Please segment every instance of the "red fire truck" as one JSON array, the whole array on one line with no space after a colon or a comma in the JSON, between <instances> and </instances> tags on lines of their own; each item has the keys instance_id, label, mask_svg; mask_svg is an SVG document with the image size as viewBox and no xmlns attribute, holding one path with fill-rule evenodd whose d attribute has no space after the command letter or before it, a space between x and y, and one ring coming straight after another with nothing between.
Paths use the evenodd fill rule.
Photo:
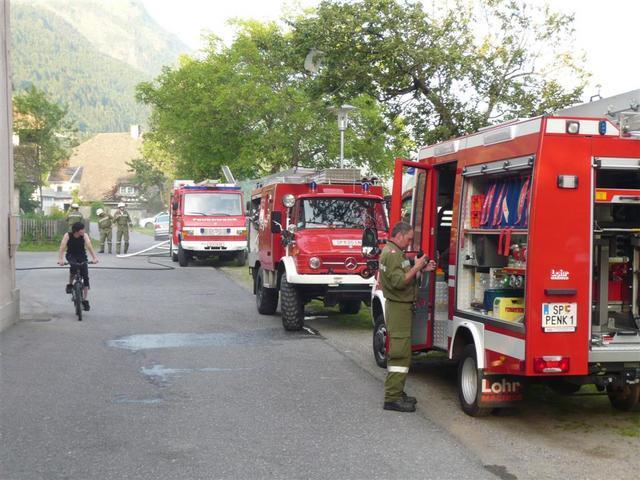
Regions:
<instances>
[{"instance_id":1,"label":"red fire truck","mask_svg":"<svg viewBox=\"0 0 640 480\"><path fill-rule=\"evenodd\" d=\"M301 330L304 324L304 305L314 299L322 299L327 306L339 305L342 313L355 314L360 310L361 302L370 303L373 272L361 252L362 232L365 227L373 228L382 236L386 235L387 221L382 188L370 180L363 181L359 169L330 169L319 172L300 168L273 175L261 180L252 194L249 242L249 262L254 281L257 309L262 314L274 314L280 297L282 320L285 330Z\"/></svg>"},{"instance_id":2,"label":"red fire truck","mask_svg":"<svg viewBox=\"0 0 640 480\"><path fill-rule=\"evenodd\" d=\"M171 200L171 240L170 253L173 261L179 262L180 266L187 266L190 260L215 256L224 259L236 259L239 265L245 265L247 256L247 232L242 193L240 187L234 184L226 184L205 181L197 184L189 180L175 180Z\"/></svg>"},{"instance_id":3,"label":"red fire truck","mask_svg":"<svg viewBox=\"0 0 640 480\"><path fill-rule=\"evenodd\" d=\"M411 255L421 250L438 261L439 271L420 278L412 335L413 351L443 350L459 362L458 387L461 408L469 415L478 416L521 399L525 384L542 382L563 393L575 393L583 384L593 384L608 395L613 408L632 410L640 399L640 115L637 111L640 90L544 117L518 120L487 128L476 133L420 149L418 161L396 160L390 221L392 225L401 218L409 182L410 208L404 213L416 230ZM386 367L385 299L378 284L372 292L373 346L376 363ZM376 241L372 232L365 232L363 249Z\"/></svg>"}]
</instances>

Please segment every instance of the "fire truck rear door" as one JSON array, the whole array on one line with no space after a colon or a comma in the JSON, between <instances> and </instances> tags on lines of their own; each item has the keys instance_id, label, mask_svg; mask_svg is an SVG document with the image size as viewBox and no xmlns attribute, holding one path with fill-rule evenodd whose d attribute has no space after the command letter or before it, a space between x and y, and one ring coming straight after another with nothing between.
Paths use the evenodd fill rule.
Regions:
<instances>
[{"instance_id":1,"label":"fire truck rear door","mask_svg":"<svg viewBox=\"0 0 640 480\"><path fill-rule=\"evenodd\" d=\"M434 244L433 211L435 194L434 177L432 166L421 163L396 158L390 220L392 227L397 221L404 220L411 224L414 229L414 240L407 252L410 258L421 253L431 256ZM412 349L421 350L430 348L432 344L431 322L433 303L433 273L425 273L418 279L418 288L414 318L412 325Z\"/></svg>"}]
</instances>

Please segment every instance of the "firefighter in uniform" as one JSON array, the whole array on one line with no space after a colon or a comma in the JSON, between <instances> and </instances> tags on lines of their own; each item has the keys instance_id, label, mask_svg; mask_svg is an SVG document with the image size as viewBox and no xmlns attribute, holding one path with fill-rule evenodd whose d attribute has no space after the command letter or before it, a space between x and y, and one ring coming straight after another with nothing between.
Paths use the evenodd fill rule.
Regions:
<instances>
[{"instance_id":1,"label":"firefighter in uniform","mask_svg":"<svg viewBox=\"0 0 640 480\"><path fill-rule=\"evenodd\" d=\"M412 244L414 234L412 226L405 222L399 222L391 229L391 237L384 248L380 257L380 281L385 299L385 314L389 343L389 349L387 363L387 375L384 386L384 409L405 412L415 412L416 398L405 395L404 388L406 377L408 373L411 359L411 332L412 318L416 296L416 277L421 270L432 271L436 268L435 262L427 260L426 256L417 257L413 266L403 251Z\"/></svg>"},{"instance_id":2,"label":"firefighter in uniform","mask_svg":"<svg viewBox=\"0 0 640 480\"><path fill-rule=\"evenodd\" d=\"M118 205L118 209L114 215L113 220L117 227L116 248L116 254L120 254L121 242L124 236L124 254L128 253L129 243L129 230L132 225L131 217L125 209L125 204L121 202Z\"/></svg>"},{"instance_id":3,"label":"firefighter in uniform","mask_svg":"<svg viewBox=\"0 0 640 480\"><path fill-rule=\"evenodd\" d=\"M101 208L97 208L96 212L98 216L98 223L100 235L100 249L98 253L104 253L106 247L108 244L108 253L111 254L112 252L113 238L112 229L113 221L112 217Z\"/></svg>"},{"instance_id":4,"label":"firefighter in uniform","mask_svg":"<svg viewBox=\"0 0 640 480\"><path fill-rule=\"evenodd\" d=\"M73 203L70 207L69 211L66 217L66 219L68 226L70 232L72 227L77 222L83 223L83 217L79 210L79 206L77 203Z\"/></svg>"}]
</instances>

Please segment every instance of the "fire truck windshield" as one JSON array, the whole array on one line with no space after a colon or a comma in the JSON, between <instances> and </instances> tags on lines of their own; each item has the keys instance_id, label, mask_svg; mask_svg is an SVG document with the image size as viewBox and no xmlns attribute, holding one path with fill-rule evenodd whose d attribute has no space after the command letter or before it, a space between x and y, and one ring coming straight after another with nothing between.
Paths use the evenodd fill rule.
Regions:
<instances>
[{"instance_id":1,"label":"fire truck windshield","mask_svg":"<svg viewBox=\"0 0 640 480\"><path fill-rule=\"evenodd\" d=\"M367 227L371 227L381 230L387 230L387 224L385 211L382 200L356 198L340 197L336 198L306 198L301 201L298 211L297 228L346 228L361 229Z\"/></svg>"},{"instance_id":2,"label":"fire truck windshield","mask_svg":"<svg viewBox=\"0 0 640 480\"><path fill-rule=\"evenodd\" d=\"M214 193L193 193L185 195L184 206L184 215L222 216L237 216L242 215L241 196L238 194Z\"/></svg>"}]
</instances>

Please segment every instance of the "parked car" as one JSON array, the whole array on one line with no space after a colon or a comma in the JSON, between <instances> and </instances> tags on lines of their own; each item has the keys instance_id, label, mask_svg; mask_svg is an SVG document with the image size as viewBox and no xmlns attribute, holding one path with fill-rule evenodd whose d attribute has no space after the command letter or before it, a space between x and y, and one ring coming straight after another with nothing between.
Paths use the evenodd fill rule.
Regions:
<instances>
[{"instance_id":1,"label":"parked car","mask_svg":"<svg viewBox=\"0 0 640 480\"><path fill-rule=\"evenodd\" d=\"M155 217L154 228L154 240L163 240L169 238L169 224L170 218L168 213L160 213Z\"/></svg>"},{"instance_id":2,"label":"parked car","mask_svg":"<svg viewBox=\"0 0 640 480\"><path fill-rule=\"evenodd\" d=\"M168 212L161 212L149 217L141 218L138 223L140 227L147 228L154 228L155 222L157 217L164 214L168 214Z\"/></svg>"}]
</instances>

